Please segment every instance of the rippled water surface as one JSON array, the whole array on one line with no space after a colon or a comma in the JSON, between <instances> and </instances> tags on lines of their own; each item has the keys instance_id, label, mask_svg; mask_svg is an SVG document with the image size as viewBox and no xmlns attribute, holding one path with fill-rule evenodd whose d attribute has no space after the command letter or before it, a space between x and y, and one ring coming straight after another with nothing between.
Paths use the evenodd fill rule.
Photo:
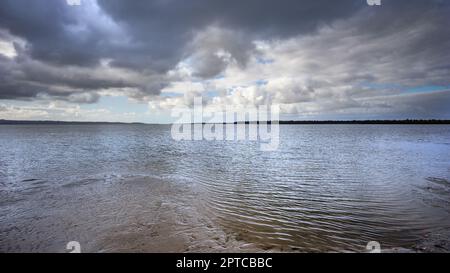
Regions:
<instances>
[{"instance_id":1,"label":"rippled water surface","mask_svg":"<svg viewBox=\"0 0 450 273\"><path fill-rule=\"evenodd\" d=\"M63 188L77 188L101 181L100 185L113 184L125 177L149 176L184 184L189 183L201 189L202 212L209 216L226 234L231 234L239 241L257 244L264 249L278 249L290 251L360 251L370 241L378 241L386 248L409 248L435 230L450 229L450 126L394 125L306 125L280 126L280 148L273 152L262 152L258 143L245 141L236 142L172 141L169 126L143 125L22 125L18 126L0 126L0 241L11 249L11 238L20 239L15 230L42 214L48 217L50 208L63 206L65 202L53 196ZM45 197L47 201L54 198L54 203L45 210L31 207L29 200ZM102 217L113 217L114 212L103 211ZM52 240L49 231L45 240Z\"/></svg>"}]
</instances>

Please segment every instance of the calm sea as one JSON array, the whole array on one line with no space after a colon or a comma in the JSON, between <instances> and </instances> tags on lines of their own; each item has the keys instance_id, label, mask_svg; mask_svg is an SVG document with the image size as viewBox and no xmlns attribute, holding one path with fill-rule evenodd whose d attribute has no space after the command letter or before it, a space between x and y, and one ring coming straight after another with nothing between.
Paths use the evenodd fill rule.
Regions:
<instances>
[{"instance_id":1,"label":"calm sea","mask_svg":"<svg viewBox=\"0 0 450 273\"><path fill-rule=\"evenodd\" d=\"M74 203L83 202L84 191L69 201L59 195L61 188L80 188L90 184L107 187L130 177L154 177L183 185L192 184L202 193L195 196L203 202L204 213L213 219L214 223L227 234L231 234L241 242L257 244L264 249L275 249L301 251L362 251L368 241L379 241L384 248L409 248L433 232L450 229L450 126L440 125L304 125L280 126L280 145L278 151L268 152L261 151L259 143L246 141L233 142L221 141L173 141L170 134L170 125L12 125L0 127L0 251L54 251L52 241L63 241L70 238L58 238L71 226L54 224L43 229L40 225L62 214L71 214ZM120 220L113 221L116 212L104 210L86 220L80 211L77 226L84 227L87 235L99 225L116 226ZM137 205L128 211L123 205L124 214L143 213ZM140 204L152 201L153 196L137 195ZM95 200L92 207L84 206L82 211L95 211ZM108 196L102 196L98 202L107 202Z\"/></svg>"}]
</instances>

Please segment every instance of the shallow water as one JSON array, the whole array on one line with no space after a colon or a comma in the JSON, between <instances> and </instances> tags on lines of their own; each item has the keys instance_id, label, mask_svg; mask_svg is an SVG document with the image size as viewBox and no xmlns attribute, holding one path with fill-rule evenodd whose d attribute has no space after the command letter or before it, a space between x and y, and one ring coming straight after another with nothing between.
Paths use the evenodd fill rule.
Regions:
<instances>
[{"instance_id":1,"label":"shallow water","mask_svg":"<svg viewBox=\"0 0 450 273\"><path fill-rule=\"evenodd\" d=\"M172 232L193 231L189 239L179 243L180 248L172 248L159 241L161 251L198 251L226 249L228 244L254 245L264 250L303 251L363 251L368 241L379 241L383 248L410 248L436 230L450 230L450 126L425 125L302 125L280 126L280 148L273 152L262 152L258 142L194 141L174 142L170 136L170 125L22 125L0 127L0 251L57 251L64 242L75 239L88 242L90 251L157 251L154 244L134 245L125 243L136 239L141 233L150 236L159 232L148 230L164 221L181 227ZM171 204L170 215L154 214L161 204ZM161 190L161 185L143 181L156 178L170 185L170 190ZM122 246L108 244L116 239L121 236ZM140 178L141 183L131 183L136 177ZM213 238L218 244L204 243ZM191 203L196 205L186 211ZM143 221L147 224L136 225Z\"/></svg>"}]
</instances>

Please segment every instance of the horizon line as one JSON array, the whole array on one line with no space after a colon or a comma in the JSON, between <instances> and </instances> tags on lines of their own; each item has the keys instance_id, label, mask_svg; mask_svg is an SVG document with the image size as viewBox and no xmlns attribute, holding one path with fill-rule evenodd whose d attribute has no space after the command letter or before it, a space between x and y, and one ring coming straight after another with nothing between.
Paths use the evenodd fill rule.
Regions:
<instances>
[{"instance_id":1,"label":"horizon line","mask_svg":"<svg viewBox=\"0 0 450 273\"><path fill-rule=\"evenodd\" d=\"M282 125L289 125L328 124L400 124L437 124L450 125L450 119L365 119L363 120L277 120L272 120L264 121L269 124L276 123ZM259 124L261 121L243 121L216 123L207 122L197 123L155 123L137 122L91 121L73 121L51 120L16 120L0 119L0 125L43 125L84 125L94 124L115 125L113 124L122 125L162 125L185 124L203 124L201 125L210 124Z\"/></svg>"}]
</instances>

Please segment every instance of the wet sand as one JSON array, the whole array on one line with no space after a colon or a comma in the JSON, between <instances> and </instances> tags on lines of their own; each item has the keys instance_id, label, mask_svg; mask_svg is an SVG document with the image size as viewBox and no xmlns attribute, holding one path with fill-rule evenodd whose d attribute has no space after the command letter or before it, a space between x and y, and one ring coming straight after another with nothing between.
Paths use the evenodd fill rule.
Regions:
<instances>
[{"instance_id":1,"label":"wet sand","mask_svg":"<svg viewBox=\"0 0 450 273\"><path fill-rule=\"evenodd\" d=\"M215 222L211 215L206 214L200 191L191 184L161 180L149 177L134 177L111 181L92 179L64 185L57 189L48 189L31 193L26 199L16 200L10 196L9 200L3 199L2 213L8 213L7 219L0 224L0 252L67 252L66 245L69 241L80 241L82 252L229 252L263 251L258 246L236 240L232 234L226 234Z\"/></svg>"},{"instance_id":2,"label":"wet sand","mask_svg":"<svg viewBox=\"0 0 450 273\"><path fill-rule=\"evenodd\" d=\"M2 198L1 211L3 220L0 224L0 252L68 252L66 246L69 241L79 241L82 252L144 252L148 253L173 252L286 252L296 252L293 250L268 248L259 242L259 244L247 242L240 236L245 230L234 233L224 229L214 217L213 213L207 208L203 191L192 183L157 179L150 177L129 177L113 179L92 179L64 184L57 188L36 188L25 196L21 193L23 199L15 198L14 193ZM449 252L449 231L443 230L440 232L427 235L424 240L410 249L399 248L382 250L385 252Z\"/></svg>"}]
</instances>

